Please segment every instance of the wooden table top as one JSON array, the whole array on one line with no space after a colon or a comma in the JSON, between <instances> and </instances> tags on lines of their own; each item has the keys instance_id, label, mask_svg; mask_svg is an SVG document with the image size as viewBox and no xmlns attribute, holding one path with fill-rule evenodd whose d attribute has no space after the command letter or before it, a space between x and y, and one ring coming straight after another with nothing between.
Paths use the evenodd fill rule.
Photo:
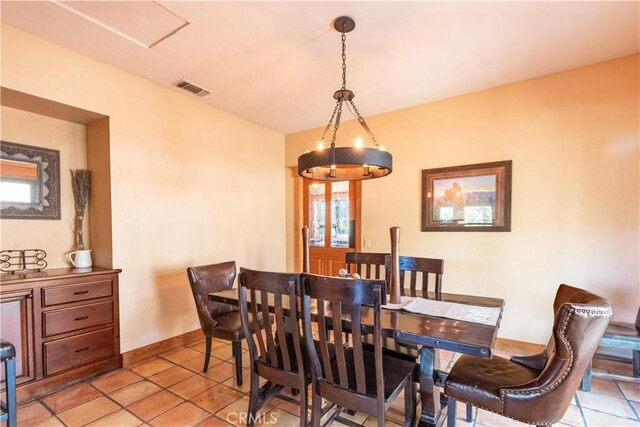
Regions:
<instances>
[{"instance_id":1,"label":"wooden table top","mask_svg":"<svg viewBox=\"0 0 640 427\"><path fill-rule=\"evenodd\" d=\"M485 357L491 357L501 319L501 314L496 325L492 326L476 323L414 313L401 310L382 309L382 324L383 334L393 337L402 342L426 346ZM442 293L442 301L489 307L499 307L502 313L504 303L503 299ZM235 288L231 290L216 292L208 294L209 300L219 302L238 305L238 292ZM362 310L362 325L373 325L373 308ZM348 316L342 316L348 321ZM330 310L325 314L330 315Z\"/></svg>"}]
</instances>

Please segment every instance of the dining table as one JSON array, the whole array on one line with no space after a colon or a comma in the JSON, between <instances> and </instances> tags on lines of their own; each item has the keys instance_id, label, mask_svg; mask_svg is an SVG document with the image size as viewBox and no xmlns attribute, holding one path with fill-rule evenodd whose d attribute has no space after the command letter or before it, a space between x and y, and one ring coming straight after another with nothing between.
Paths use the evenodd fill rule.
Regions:
<instances>
[{"instance_id":1,"label":"dining table","mask_svg":"<svg viewBox=\"0 0 640 427\"><path fill-rule=\"evenodd\" d=\"M381 324L383 337L395 339L399 344L418 347L419 351L419 362L418 375L420 390L421 412L419 426L437 426L448 402L440 395L440 389L444 384L447 373L440 369L440 361L439 350L443 350L482 357L492 358L505 300L498 298L447 293L442 293L441 301L479 307L487 307L500 310L494 325L406 311L402 309L381 309ZM237 289L208 293L208 300L234 305L238 305L239 298ZM363 326L374 326L374 309L366 307L362 311L361 322ZM324 312L329 323L331 318L331 310L328 306ZM432 294L423 295L421 290L419 295L412 296L435 298ZM317 316L317 309L312 304L312 316ZM350 319L342 319L348 323Z\"/></svg>"}]
</instances>

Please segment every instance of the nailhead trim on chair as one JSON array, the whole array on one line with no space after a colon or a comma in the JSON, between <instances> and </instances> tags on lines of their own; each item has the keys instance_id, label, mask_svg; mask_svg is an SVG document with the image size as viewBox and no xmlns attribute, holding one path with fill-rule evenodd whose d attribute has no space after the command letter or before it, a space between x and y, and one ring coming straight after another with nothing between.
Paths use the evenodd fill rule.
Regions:
<instances>
[{"instance_id":1,"label":"nailhead trim on chair","mask_svg":"<svg viewBox=\"0 0 640 427\"><path fill-rule=\"evenodd\" d=\"M568 366L560 378L549 386L536 390L521 391L515 390L509 391L514 394L527 395L534 394L538 394L552 390L562 383L564 379L570 372L572 368L574 359L574 353L572 348L565 336L566 329L572 316L575 311L572 307L569 311L564 320L560 333L560 337L567 347L568 348L570 357ZM505 396L509 389L503 389L505 390L500 390L501 412L504 413ZM536 422L535 423L539 425L544 424L551 424L551 421Z\"/></svg>"},{"instance_id":2,"label":"nailhead trim on chair","mask_svg":"<svg viewBox=\"0 0 640 427\"><path fill-rule=\"evenodd\" d=\"M565 336L565 331L574 312L590 314L590 315L601 316L611 315L613 311L611 310L597 310L575 309L571 308L564 321L560 333L560 337L567 347L568 347L570 355L569 364L562 376L555 382L547 387L538 390L528 391L523 391L511 390L511 393L527 395L528 394L537 394L552 390L562 383L571 370L573 365L574 354L571 346ZM501 408L500 412L495 411L466 401L458 400L459 402L472 405L487 411L499 414L504 416L504 403L505 395L508 389L500 391ZM507 417L517 421L518 421L530 424L533 423L529 420L524 420L509 416ZM535 421L534 423L538 425L552 424L552 421Z\"/></svg>"},{"instance_id":3,"label":"nailhead trim on chair","mask_svg":"<svg viewBox=\"0 0 640 427\"><path fill-rule=\"evenodd\" d=\"M574 359L574 352L570 344L565 335L566 329L574 312L588 314L598 316L604 316L612 314L613 310L597 310L577 309L571 308L566 316L560 333L560 337L567 347L570 355L569 364L565 371L557 381L546 387L538 390L524 391L510 390L511 393L524 395L533 394L540 394L552 390L560 385L572 370ZM501 398L501 410L504 414L504 400L508 389L500 390ZM536 421L535 424L552 424L553 422L549 420L540 422Z\"/></svg>"}]
</instances>

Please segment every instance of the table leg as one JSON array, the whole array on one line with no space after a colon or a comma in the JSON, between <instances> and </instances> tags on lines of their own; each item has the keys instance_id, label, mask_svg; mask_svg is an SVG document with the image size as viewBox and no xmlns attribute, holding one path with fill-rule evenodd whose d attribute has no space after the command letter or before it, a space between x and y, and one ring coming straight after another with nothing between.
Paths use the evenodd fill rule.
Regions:
<instances>
[{"instance_id":1,"label":"table leg","mask_svg":"<svg viewBox=\"0 0 640 427\"><path fill-rule=\"evenodd\" d=\"M436 426L441 412L441 403L440 390L435 385L440 362L438 349L422 346L420 349L420 370L419 374L420 384L420 395L422 410L420 418L420 426Z\"/></svg>"}]
</instances>

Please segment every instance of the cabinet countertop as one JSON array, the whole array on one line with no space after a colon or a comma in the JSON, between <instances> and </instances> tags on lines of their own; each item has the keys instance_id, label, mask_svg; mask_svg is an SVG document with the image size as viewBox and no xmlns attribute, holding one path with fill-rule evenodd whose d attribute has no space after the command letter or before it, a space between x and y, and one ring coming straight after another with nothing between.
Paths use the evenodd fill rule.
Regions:
<instances>
[{"instance_id":1,"label":"cabinet countertop","mask_svg":"<svg viewBox=\"0 0 640 427\"><path fill-rule=\"evenodd\" d=\"M35 282L45 280L84 276L100 275L105 274L120 273L122 269L113 269L98 267L86 268L78 269L69 267L69 268L46 269L38 272L34 271L17 272L16 274L4 273L0 274L0 285L7 284L5 285L13 284L17 282Z\"/></svg>"}]
</instances>

